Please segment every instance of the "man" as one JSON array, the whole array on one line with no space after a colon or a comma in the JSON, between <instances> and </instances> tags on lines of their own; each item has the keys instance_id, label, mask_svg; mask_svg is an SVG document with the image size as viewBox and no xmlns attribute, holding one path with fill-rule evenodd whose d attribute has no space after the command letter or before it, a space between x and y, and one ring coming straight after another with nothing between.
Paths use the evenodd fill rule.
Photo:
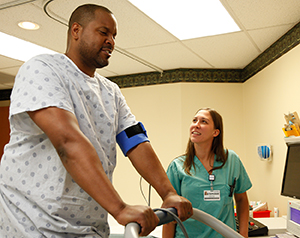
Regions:
<instances>
[{"instance_id":1,"label":"man","mask_svg":"<svg viewBox=\"0 0 300 238\"><path fill-rule=\"evenodd\" d=\"M95 70L106 66L114 48L117 31L116 19L108 9L101 6L86 4L77 8L70 17L69 24L67 49L65 54L36 56L21 67L16 79L11 98L10 118L11 130L11 138L5 149L0 168L0 233L5 237L109 237L109 228L107 221L107 211L122 225L135 221L141 225L141 237L149 234L156 226L158 218L149 207L128 205L120 197L110 182L116 162L116 140L136 169L156 190L163 200L163 207L174 207L178 209L179 217L184 220L191 216L192 210L190 202L176 194L147 138L144 126L137 122L131 113L117 85L97 74Z\"/></svg>"}]
</instances>

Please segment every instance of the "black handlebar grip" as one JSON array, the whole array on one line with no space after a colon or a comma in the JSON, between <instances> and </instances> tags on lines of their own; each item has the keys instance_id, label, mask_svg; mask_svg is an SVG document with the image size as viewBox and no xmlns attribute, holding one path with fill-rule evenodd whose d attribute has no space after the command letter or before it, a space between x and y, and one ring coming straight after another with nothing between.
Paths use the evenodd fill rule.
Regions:
<instances>
[{"instance_id":1,"label":"black handlebar grip","mask_svg":"<svg viewBox=\"0 0 300 238\"><path fill-rule=\"evenodd\" d=\"M170 222L174 221L174 217L172 215L165 211L161 210L157 210L156 212L155 210L155 213L158 217L160 221L159 220L158 226L169 223ZM174 208L169 208L165 209L173 213L177 216L177 210Z\"/></svg>"}]
</instances>

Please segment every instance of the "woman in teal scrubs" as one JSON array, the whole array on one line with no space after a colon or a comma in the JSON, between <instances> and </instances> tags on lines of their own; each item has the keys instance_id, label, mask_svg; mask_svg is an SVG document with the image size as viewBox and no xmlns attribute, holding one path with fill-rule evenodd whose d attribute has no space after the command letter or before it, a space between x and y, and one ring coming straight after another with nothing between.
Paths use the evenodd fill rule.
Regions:
<instances>
[{"instance_id":1,"label":"woman in teal scrubs","mask_svg":"<svg viewBox=\"0 0 300 238\"><path fill-rule=\"evenodd\" d=\"M217 218L230 227L236 230L236 225L234 211L234 197L239 221L239 233L245 237L248 237L249 202L246 191L251 188L252 184L243 165L238 156L234 151L225 149L223 145L223 127L222 118L219 113L212 109L208 108L198 110L192 121L190 128L190 137L185 154L172 161L167 170L167 174L171 182L178 194L188 199L192 203L193 207L203 211ZM193 238L216 238L222 236L211 228L201 222L191 219L189 219L183 223L189 236ZM170 223L163 226L163 238L185 238L179 226L174 223Z\"/></svg>"}]
</instances>

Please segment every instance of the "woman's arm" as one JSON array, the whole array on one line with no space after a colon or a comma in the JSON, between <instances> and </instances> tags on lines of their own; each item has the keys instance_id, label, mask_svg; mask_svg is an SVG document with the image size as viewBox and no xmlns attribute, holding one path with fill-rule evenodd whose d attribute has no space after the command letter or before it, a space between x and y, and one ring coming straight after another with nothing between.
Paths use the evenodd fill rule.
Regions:
<instances>
[{"instance_id":1,"label":"woman's arm","mask_svg":"<svg viewBox=\"0 0 300 238\"><path fill-rule=\"evenodd\" d=\"M247 194L245 191L244 193L237 194L239 193L234 194L236 205L237 212L239 223L239 233L243 236L247 238L248 238L248 231L249 213L249 203L248 199Z\"/></svg>"}]
</instances>

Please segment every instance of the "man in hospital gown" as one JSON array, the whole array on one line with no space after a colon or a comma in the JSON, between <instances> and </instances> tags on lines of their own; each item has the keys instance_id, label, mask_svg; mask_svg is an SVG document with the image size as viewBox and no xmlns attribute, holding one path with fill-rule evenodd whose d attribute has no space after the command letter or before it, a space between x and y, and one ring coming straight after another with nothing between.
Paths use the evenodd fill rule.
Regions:
<instances>
[{"instance_id":1,"label":"man in hospital gown","mask_svg":"<svg viewBox=\"0 0 300 238\"><path fill-rule=\"evenodd\" d=\"M89 4L78 7L73 13L69 22L67 50L65 54L41 55L32 58L21 67L16 77L11 97L10 117L11 138L5 148L0 167L0 237L49 237L53 238L80 237L109 237L109 226L107 222L107 211L122 225L135 221L142 226L140 235L147 236L155 227L159 220L149 207L125 204L111 184L112 174L116 164L116 136L126 129L138 123L129 108L117 85L96 73L95 69L105 67L114 48L117 31L117 23L112 13L104 7ZM177 207L180 219L184 220L191 216L192 210L190 202L178 195L170 183L159 161L147 139L126 152L134 167L157 191L163 201L163 207Z\"/></svg>"}]
</instances>

